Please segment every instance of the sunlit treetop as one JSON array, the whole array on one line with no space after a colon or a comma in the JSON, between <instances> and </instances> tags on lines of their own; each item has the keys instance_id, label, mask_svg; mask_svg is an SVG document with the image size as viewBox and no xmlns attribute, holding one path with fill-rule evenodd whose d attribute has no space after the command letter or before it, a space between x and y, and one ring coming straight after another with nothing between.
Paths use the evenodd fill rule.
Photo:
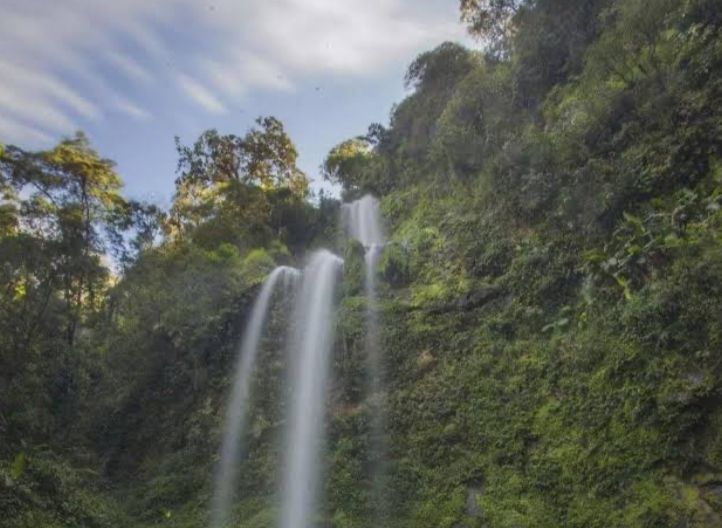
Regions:
<instances>
[{"instance_id":1,"label":"sunlit treetop","mask_svg":"<svg viewBox=\"0 0 722 528\"><path fill-rule=\"evenodd\" d=\"M488 44L491 49L498 52L503 47L504 42L510 31L512 18L524 4L531 3L525 0L460 0L461 21L468 25L469 33Z\"/></svg>"}]
</instances>

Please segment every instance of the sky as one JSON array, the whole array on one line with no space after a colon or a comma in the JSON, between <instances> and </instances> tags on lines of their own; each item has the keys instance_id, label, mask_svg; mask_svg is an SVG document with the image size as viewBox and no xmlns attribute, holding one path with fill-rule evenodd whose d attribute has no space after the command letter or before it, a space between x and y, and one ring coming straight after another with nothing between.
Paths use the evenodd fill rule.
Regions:
<instances>
[{"instance_id":1,"label":"sky","mask_svg":"<svg viewBox=\"0 0 722 528\"><path fill-rule=\"evenodd\" d=\"M204 129L215 128L224 133L244 134L257 116L272 115L282 120L299 151L299 165L312 181L312 189L334 191L319 175L319 167L330 148L344 139L364 133L371 122L387 123L391 106L404 97L403 76L408 65L418 54L448 40L470 44L458 19L458 0L3 0L0 20L0 142L30 149L46 148L79 130L84 130L100 154L115 161L127 196L168 206L172 197L176 163L174 135L190 145Z\"/></svg>"}]
</instances>

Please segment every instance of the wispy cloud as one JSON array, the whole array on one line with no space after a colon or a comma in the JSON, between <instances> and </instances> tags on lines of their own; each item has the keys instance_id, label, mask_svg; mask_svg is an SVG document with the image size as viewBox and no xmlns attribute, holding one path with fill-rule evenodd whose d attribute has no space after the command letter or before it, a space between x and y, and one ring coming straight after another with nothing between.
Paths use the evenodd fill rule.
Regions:
<instances>
[{"instance_id":1,"label":"wispy cloud","mask_svg":"<svg viewBox=\"0 0 722 528\"><path fill-rule=\"evenodd\" d=\"M4 83L8 90L27 95L30 94L39 98L52 100L61 105L67 107L86 118L93 119L99 116L100 112L96 105L81 95L55 76L7 62L0 59L0 78L4 79Z\"/></svg>"},{"instance_id":2,"label":"wispy cloud","mask_svg":"<svg viewBox=\"0 0 722 528\"><path fill-rule=\"evenodd\" d=\"M462 38L463 32L456 20L454 8L444 7L445 17L439 17L439 10L423 10L412 0L262 0L239 2L235 0L217 0L210 10L204 3L190 2L186 7L192 11L193 18L209 29L207 34L216 36L211 48L224 53L214 53L216 66L214 78L223 80L216 85L226 94L238 93L241 85L247 90L257 88L274 88L287 89L295 82L310 74L336 76L344 75L373 76L390 64L409 59L414 53L447 39Z\"/></svg>"},{"instance_id":3,"label":"wispy cloud","mask_svg":"<svg viewBox=\"0 0 722 528\"><path fill-rule=\"evenodd\" d=\"M197 61L199 73L211 83L215 89L225 97L233 99L243 95L253 89L269 89L283 91L291 91L293 85L284 70L272 61L244 50L237 50L223 58L211 59L204 58Z\"/></svg>"},{"instance_id":4,"label":"wispy cloud","mask_svg":"<svg viewBox=\"0 0 722 528\"><path fill-rule=\"evenodd\" d=\"M151 114L130 100L117 94L113 104L114 108L122 113L141 121L146 121L151 118Z\"/></svg>"},{"instance_id":5,"label":"wispy cloud","mask_svg":"<svg viewBox=\"0 0 722 528\"><path fill-rule=\"evenodd\" d=\"M127 76L135 80L143 82L149 82L152 80L152 76L148 70L131 57L121 52L115 51L111 51L108 55L110 62Z\"/></svg>"},{"instance_id":6,"label":"wispy cloud","mask_svg":"<svg viewBox=\"0 0 722 528\"><path fill-rule=\"evenodd\" d=\"M297 83L311 77L373 76L398 63L410 60L415 53L450 38L461 38L463 31L456 22L455 7L446 0L427 0L421 4L413 0L215 0L209 3L192 0L126 0L108 3L95 0L5 0L0 21L0 45L4 59L0 64L0 116L17 124L0 129L5 141L23 141L31 134L28 129L21 133L18 123L48 137L101 118L107 112L120 112L137 120L151 117L141 106L154 107L181 92L200 111L221 114L250 92L261 90L291 91ZM119 97L118 86L130 87ZM185 27L181 36L174 28Z\"/></svg>"},{"instance_id":7,"label":"wispy cloud","mask_svg":"<svg viewBox=\"0 0 722 528\"><path fill-rule=\"evenodd\" d=\"M0 101L1 115L31 124L43 130L64 133L70 132L76 128L76 122L72 119L61 109L46 98L42 97L37 97L32 93L28 93L18 90L9 79L0 79Z\"/></svg>"},{"instance_id":8,"label":"wispy cloud","mask_svg":"<svg viewBox=\"0 0 722 528\"><path fill-rule=\"evenodd\" d=\"M226 109L222 102L208 89L196 80L186 75L182 74L178 76L178 82L181 88L185 93L190 98L209 112L214 113L224 113Z\"/></svg>"},{"instance_id":9,"label":"wispy cloud","mask_svg":"<svg viewBox=\"0 0 722 528\"><path fill-rule=\"evenodd\" d=\"M14 141L19 142L32 147L40 146L49 142L52 138L47 134L36 128L27 125L6 116L0 116L0 143L2 143L2 138L15 138Z\"/></svg>"}]
</instances>

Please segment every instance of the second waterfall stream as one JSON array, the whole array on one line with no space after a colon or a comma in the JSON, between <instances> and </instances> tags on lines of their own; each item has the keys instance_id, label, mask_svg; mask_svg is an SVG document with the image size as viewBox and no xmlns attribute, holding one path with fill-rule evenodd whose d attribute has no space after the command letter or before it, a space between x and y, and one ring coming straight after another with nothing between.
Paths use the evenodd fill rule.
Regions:
<instances>
[{"instance_id":1,"label":"second waterfall stream","mask_svg":"<svg viewBox=\"0 0 722 528\"><path fill-rule=\"evenodd\" d=\"M343 259L327 250L319 250L310 255L302 272L283 266L275 269L264 282L248 319L239 351L233 385L228 399L220 457L216 473L211 511L211 528L226 528L231 519L241 469L255 364L260 360L259 353L267 316L279 284L283 284L285 294L295 298L287 325L286 348L288 371L286 393L287 401L280 470L278 528L310 528L316 524L320 511L329 380L331 368L336 318L336 302L343 271ZM385 242L380 217L378 201L369 195L341 207L341 221L347 240L355 240L363 245L365 266L366 326L364 349L367 365L366 401L371 415L369 436L370 440L371 495L376 526L383 516L382 474L385 455L385 419L382 411L383 375L380 344L378 303L375 278L375 270Z\"/></svg>"},{"instance_id":2,"label":"second waterfall stream","mask_svg":"<svg viewBox=\"0 0 722 528\"><path fill-rule=\"evenodd\" d=\"M367 366L366 401L370 411L369 452L369 464L371 472L371 489L370 489L372 520L375 526L382 526L386 508L386 498L384 480L386 453L386 422L383 403L384 372L381 353L379 318L376 282L376 270L385 242L378 200L367 194L360 199L342 206L341 212L342 224L348 238L360 242L364 249L365 274L364 281L364 291L366 299L366 323L364 343L364 350Z\"/></svg>"}]
</instances>

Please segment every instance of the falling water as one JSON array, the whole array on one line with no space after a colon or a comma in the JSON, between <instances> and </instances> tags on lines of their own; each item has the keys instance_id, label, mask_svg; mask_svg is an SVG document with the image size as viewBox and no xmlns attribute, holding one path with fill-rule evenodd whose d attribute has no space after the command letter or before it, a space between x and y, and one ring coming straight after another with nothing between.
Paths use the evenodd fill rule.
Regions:
<instances>
[{"instance_id":1,"label":"falling water","mask_svg":"<svg viewBox=\"0 0 722 528\"><path fill-rule=\"evenodd\" d=\"M377 199L370 195L366 195L360 199L342 206L342 220L348 236L361 242L367 250L374 245L379 246L384 244L384 238L380 220L379 203Z\"/></svg>"},{"instance_id":2,"label":"falling water","mask_svg":"<svg viewBox=\"0 0 722 528\"><path fill-rule=\"evenodd\" d=\"M384 477L384 461L386 452L385 431L386 426L382 400L383 386L383 372L380 347L379 324L375 275L377 264L385 243L380 219L379 202L373 196L367 195L360 199L342 207L342 213L346 231L349 237L358 240L365 247L365 293L367 301L366 320L366 330L364 346L368 364L368 402L371 412L370 451L371 455L372 483L371 493L376 526L382 526L386 508L386 495L383 483Z\"/></svg>"},{"instance_id":3,"label":"falling water","mask_svg":"<svg viewBox=\"0 0 722 528\"><path fill-rule=\"evenodd\" d=\"M257 358L261 338L269 310L271 299L278 283L281 282L284 290L289 291L291 284L299 277L300 272L293 268L283 266L275 268L266 279L254 304L247 324L236 364L234 381L225 415L224 430L219 464L217 468L211 514L211 528L220 528L227 520L240 467L243 437L248 414L250 394L252 382L251 378Z\"/></svg>"},{"instance_id":4,"label":"falling water","mask_svg":"<svg viewBox=\"0 0 722 528\"><path fill-rule=\"evenodd\" d=\"M296 300L292 346L294 351L293 392L286 438L281 523L281 528L307 528L311 526L314 513L320 472L319 459L323 436L323 426L325 406L325 392L329 367L329 356L332 343L333 309L334 292L343 260L327 251L321 250L312 255L304 271L301 290Z\"/></svg>"},{"instance_id":5,"label":"falling water","mask_svg":"<svg viewBox=\"0 0 722 528\"><path fill-rule=\"evenodd\" d=\"M381 372L378 318L375 272L385 242L381 225L379 201L370 195L366 195L360 199L342 207L342 213L346 231L349 238L356 239L365 247L365 293L367 300L367 324L365 344L366 354L369 361L370 395L376 395L381 388L380 384Z\"/></svg>"}]
</instances>

